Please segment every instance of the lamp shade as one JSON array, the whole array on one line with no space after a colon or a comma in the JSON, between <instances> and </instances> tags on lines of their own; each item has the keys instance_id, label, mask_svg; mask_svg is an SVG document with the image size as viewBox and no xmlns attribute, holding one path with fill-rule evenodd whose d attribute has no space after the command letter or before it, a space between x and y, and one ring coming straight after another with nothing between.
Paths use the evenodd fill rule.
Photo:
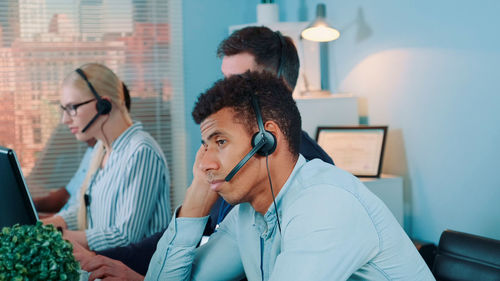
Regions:
<instances>
[{"instance_id":1,"label":"lamp shade","mask_svg":"<svg viewBox=\"0 0 500 281\"><path fill-rule=\"evenodd\" d=\"M325 18L326 14L326 9L325 4L318 4L316 11L316 18L314 22L301 32L301 35L304 39L317 42L326 42L335 40L339 38L340 32L328 24Z\"/></svg>"}]
</instances>

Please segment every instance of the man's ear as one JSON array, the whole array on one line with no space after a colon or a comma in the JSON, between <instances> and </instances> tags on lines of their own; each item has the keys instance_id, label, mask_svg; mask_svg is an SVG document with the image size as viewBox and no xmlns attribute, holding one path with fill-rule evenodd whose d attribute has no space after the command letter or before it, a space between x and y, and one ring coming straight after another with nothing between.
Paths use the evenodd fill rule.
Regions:
<instances>
[{"instance_id":1,"label":"man's ear","mask_svg":"<svg viewBox=\"0 0 500 281\"><path fill-rule=\"evenodd\" d=\"M281 142L280 141L283 137L283 135L278 125L275 121L269 120L271 121L266 121L264 125L264 129L274 135L275 138L277 143Z\"/></svg>"}]
</instances>

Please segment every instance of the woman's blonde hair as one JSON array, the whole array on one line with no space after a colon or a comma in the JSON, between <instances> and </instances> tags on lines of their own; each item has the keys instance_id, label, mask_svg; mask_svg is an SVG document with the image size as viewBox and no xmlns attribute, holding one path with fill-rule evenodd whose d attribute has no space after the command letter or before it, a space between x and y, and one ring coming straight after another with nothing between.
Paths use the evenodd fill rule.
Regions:
<instances>
[{"instance_id":1,"label":"woman's blonde hair","mask_svg":"<svg viewBox=\"0 0 500 281\"><path fill-rule=\"evenodd\" d=\"M79 200L80 204L79 209L77 215L77 226L78 230L83 230L87 229L88 225L87 216L87 203L85 199L85 195L89 186L91 179L100 167L106 152L102 143L103 142L99 142L94 146L92 159L91 159L88 171L84 180L82 184L79 196Z\"/></svg>"}]
</instances>

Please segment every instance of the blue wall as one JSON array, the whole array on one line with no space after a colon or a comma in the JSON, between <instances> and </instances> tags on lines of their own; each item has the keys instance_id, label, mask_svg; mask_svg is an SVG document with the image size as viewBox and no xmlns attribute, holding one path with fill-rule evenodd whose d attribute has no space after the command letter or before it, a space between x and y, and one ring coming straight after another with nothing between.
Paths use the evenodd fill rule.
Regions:
<instances>
[{"instance_id":1,"label":"blue wall","mask_svg":"<svg viewBox=\"0 0 500 281\"><path fill-rule=\"evenodd\" d=\"M216 57L217 46L222 40L228 36L228 26L242 24L255 21L257 0L248 1L212 0L211 1L195 0L183 0L183 37L185 96L185 105L188 145L188 171L192 171L192 167L196 152L201 143L201 139L198 125L194 123L191 114L194 104L198 95L208 88L218 79L223 77L220 70L221 60ZM188 182L190 183L192 178L192 174L188 174Z\"/></svg>"},{"instance_id":2,"label":"blue wall","mask_svg":"<svg viewBox=\"0 0 500 281\"><path fill-rule=\"evenodd\" d=\"M500 181L498 164L500 157L500 111L500 76L497 69L500 65L500 39L498 35L500 2L492 1L471 2L446 0L442 1L346 1L334 0L327 3L327 17L332 24L341 30L340 40L330 43L330 84L333 91L352 93L360 98L360 115L366 115L370 124L389 124L390 132L384 162L384 172L401 175L405 177L406 229L415 238L437 242L442 231L448 228L500 239ZM258 1L202 1L186 0L184 4L184 38L186 110L189 114L196 96L220 76L220 61L215 56L216 45L226 36L228 25L255 22L255 8ZM317 1L279 0L281 21L312 20ZM188 114L188 130L191 141L190 165L199 141L199 131Z\"/></svg>"}]
</instances>

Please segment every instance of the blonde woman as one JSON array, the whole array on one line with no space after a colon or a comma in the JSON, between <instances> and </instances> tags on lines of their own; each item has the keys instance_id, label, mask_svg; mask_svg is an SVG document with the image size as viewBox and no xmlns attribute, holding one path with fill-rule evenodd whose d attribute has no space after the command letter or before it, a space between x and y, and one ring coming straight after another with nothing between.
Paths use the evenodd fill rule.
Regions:
<instances>
[{"instance_id":1,"label":"blonde woman","mask_svg":"<svg viewBox=\"0 0 500 281\"><path fill-rule=\"evenodd\" d=\"M83 246L92 250L98 250L127 245L166 228L171 218L171 211L169 193L170 180L166 160L158 144L143 128L140 122L133 123L125 105L122 82L110 69L103 65L93 63L84 65L68 75L62 85L60 98L62 111L62 120L79 141L93 137L98 140L86 178L82 186L81 204L61 212L55 216L44 220L45 224L53 224L63 229L63 236L73 242L77 242Z\"/></svg>"}]
</instances>

